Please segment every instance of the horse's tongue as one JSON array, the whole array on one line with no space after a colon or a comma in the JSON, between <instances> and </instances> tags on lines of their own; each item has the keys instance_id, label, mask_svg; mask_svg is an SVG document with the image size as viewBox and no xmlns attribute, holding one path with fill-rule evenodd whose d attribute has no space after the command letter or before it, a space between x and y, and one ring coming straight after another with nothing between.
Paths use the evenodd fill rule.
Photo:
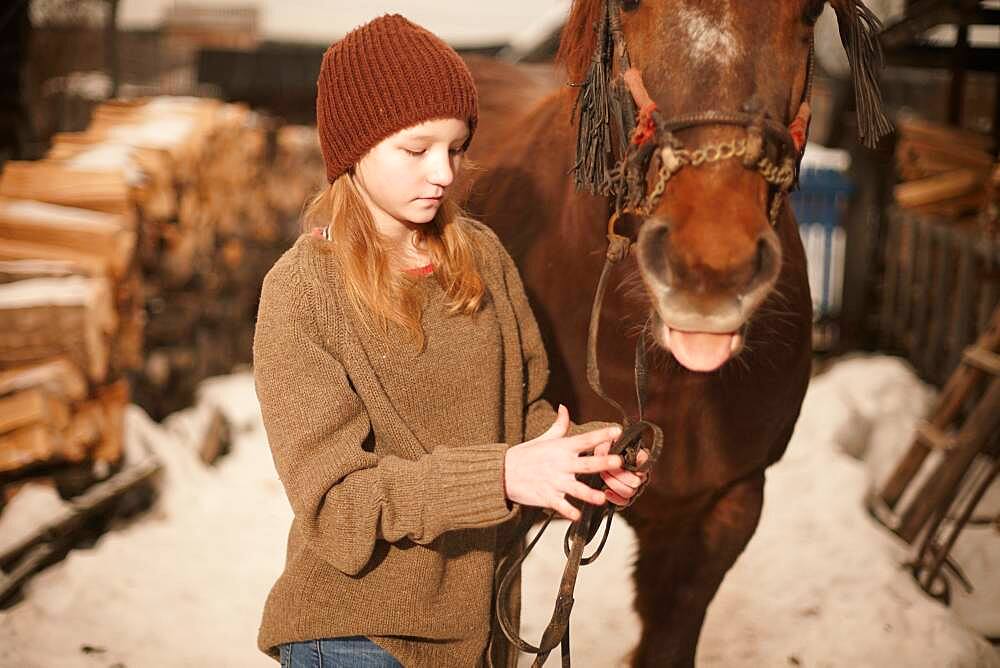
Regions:
<instances>
[{"instance_id":1,"label":"horse's tongue","mask_svg":"<svg viewBox=\"0 0 1000 668\"><path fill-rule=\"evenodd\" d=\"M730 358L733 350L735 333L719 334L670 330L669 334L670 348L672 353L682 365L691 370L705 372L713 371L721 366Z\"/></svg>"}]
</instances>

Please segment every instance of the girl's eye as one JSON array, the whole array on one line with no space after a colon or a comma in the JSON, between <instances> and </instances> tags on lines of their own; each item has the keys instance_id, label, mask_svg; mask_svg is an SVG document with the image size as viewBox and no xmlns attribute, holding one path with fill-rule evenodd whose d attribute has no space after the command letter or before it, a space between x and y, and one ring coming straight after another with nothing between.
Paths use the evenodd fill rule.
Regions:
<instances>
[{"instance_id":1,"label":"girl's eye","mask_svg":"<svg viewBox=\"0 0 1000 668\"><path fill-rule=\"evenodd\" d=\"M412 150L404 148L403 150L408 154L415 157L419 157L425 153L425 149L416 150Z\"/></svg>"}]
</instances>

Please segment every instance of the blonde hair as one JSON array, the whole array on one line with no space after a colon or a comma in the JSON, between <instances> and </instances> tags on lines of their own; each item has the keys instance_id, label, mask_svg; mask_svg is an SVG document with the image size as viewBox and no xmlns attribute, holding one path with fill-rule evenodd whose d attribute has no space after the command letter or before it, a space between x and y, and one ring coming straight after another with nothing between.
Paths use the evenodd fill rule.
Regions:
<instances>
[{"instance_id":1,"label":"blonde hair","mask_svg":"<svg viewBox=\"0 0 1000 668\"><path fill-rule=\"evenodd\" d=\"M350 302L367 334L390 338L392 322L401 327L421 352L426 344L421 320L423 293L416 279L403 270L402 253L380 233L349 171L324 188L307 203L302 218L304 230L330 225L332 242L325 248L336 257ZM465 218L464 212L446 193L433 221L418 226L415 240L427 249L434 268L433 278L445 289L448 314L470 314L479 310L485 289L475 261L474 242L465 226L456 223Z\"/></svg>"}]
</instances>

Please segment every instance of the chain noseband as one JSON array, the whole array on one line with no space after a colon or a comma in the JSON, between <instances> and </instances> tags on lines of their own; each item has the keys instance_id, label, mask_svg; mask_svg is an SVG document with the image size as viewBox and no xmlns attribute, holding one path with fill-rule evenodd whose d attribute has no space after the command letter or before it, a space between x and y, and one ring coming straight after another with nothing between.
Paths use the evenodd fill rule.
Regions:
<instances>
[{"instance_id":1,"label":"chain noseband","mask_svg":"<svg viewBox=\"0 0 1000 668\"><path fill-rule=\"evenodd\" d=\"M789 192L797 183L799 167L804 150L811 116L810 98L814 66L814 52L810 49L805 90L797 113L788 128L760 114L708 111L665 120L648 93L638 70L629 66L620 77L640 112L620 160L609 172L600 190L612 197L614 218L628 212L647 218L656 209L670 179L686 166L695 167L738 158L745 168L755 170L774 190L768 214L771 225L776 226L780 212ZM685 147L675 133L682 130L715 125L730 125L745 128L745 136L694 148ZM656 176L652 190L647 193L647 171L655 160ZM611 32L615 41L625 41L616 22L612 22ZM783 156L777 163L768 154L768 143L778 146L776 153ZM621 52L622 66L628 66L627 52L623 46L615 50Z\"/></svg>"}]
</instances>

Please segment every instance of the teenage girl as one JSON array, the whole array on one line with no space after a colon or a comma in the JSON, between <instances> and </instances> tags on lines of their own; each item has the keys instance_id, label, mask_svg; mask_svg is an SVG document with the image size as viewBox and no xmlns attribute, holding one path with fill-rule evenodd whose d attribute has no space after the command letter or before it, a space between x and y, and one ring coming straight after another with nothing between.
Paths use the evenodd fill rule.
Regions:
<instances>
[{"instance_id":1,"label":"teenage girl","mask_svg":"<svg viewBox=\"0 0 1000 668\"><path fill-rule=\"evenodd\" d=\"M254 378L274 462L294 512L284 570L266 600L258 646L286 666L514 666L516 655L494 621L494 579L498 557L524 544L516 529L547 508L571 520L580 517L568 496L590 504L628 504L646 477L623 470L620 456L607 455L621 428L603 423L573 425L564 406L555 411L542 397L548 374L546 353L515 265L491 229L463 216L448 194L477 124L477 93L470 73L458 55L438 38L400 16L390 14L356 29L325 52L318 81L317 124L329 184L305 211L306 233L280 258L264 280L254 344ZM606 489L593 490L574 476L600 472ZM516 620L520 600L504 601Z\"/></svg>"}]
</instances>

